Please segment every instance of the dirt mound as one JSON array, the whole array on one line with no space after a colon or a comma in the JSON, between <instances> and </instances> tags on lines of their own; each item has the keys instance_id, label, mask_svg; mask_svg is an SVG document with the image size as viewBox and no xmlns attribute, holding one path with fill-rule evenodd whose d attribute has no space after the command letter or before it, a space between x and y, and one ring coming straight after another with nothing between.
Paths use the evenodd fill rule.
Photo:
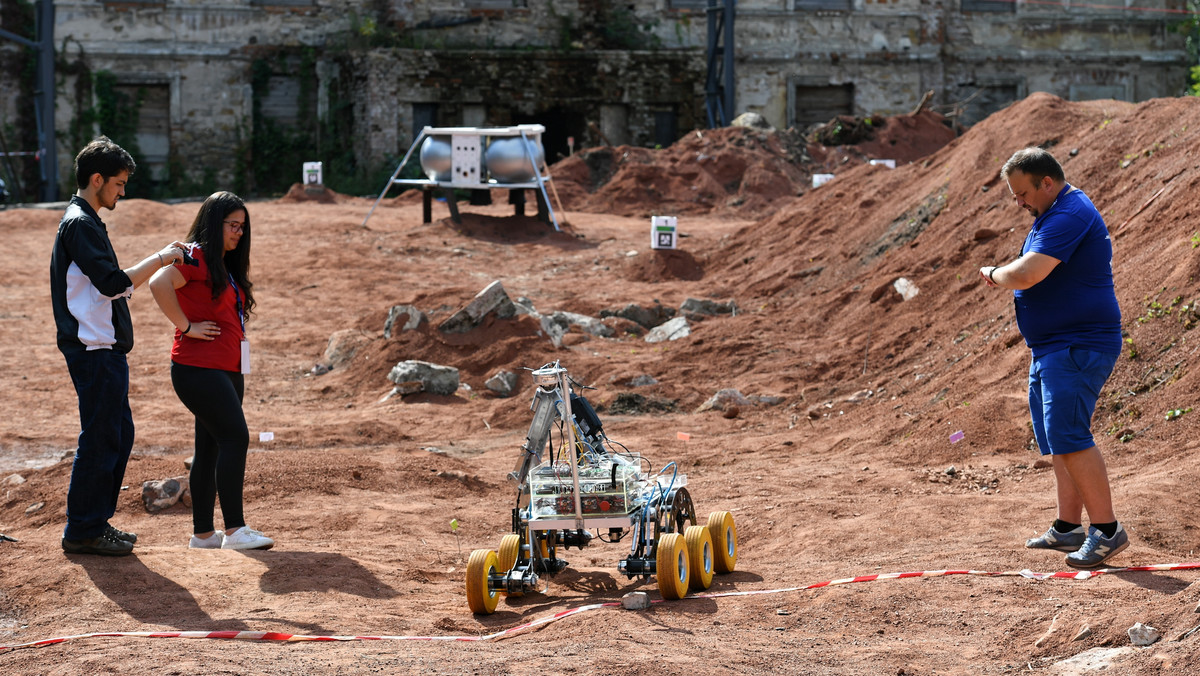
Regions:
<instances>
[{"instance_id":1,"label":"dirt mound","mask_svg":"<svg viewBox=\"0 0 1200 676\"><path fill-rule=\"evenodd\" d=\"M837 118L816 133L828 146L793 129L776 131L741 126L691 132L666 149L653 150L626 146L587 149L552 166L550 172L567 210L635 216L716 213L735 213L743 217L777 209L780 200L808 192L813 173L840 172L873 159L891 159L905 164L931 153L955 139L956 133L940 114L924 109L915 114L895 117Z\"/></svg>"},{"instance_id":2,"label":"dirt mound","mask_svg":"<svg viewBox=\"0 0 1200 676\"><path fill-rule=\"evenodd\" d=\"M113 237L123 234L161 234L174 239L183 239L195 216L199 203L184 203L171 205L144 199L120 200L118 209L110 211L102 211L101 216ZM171 239L163 241L163 246L169 243Z\"/></svg>"},{"instance_id":3,"label":"dirt mound","mask_svg":"<svg viewBox=\"0 0 1200 676\"><path fill-rule=\"evenodd\" d=\"M285 194L276 201L286 204L307 203L330 204L358 204L363 203L365 199L335 192L323 185L294 183Z\"/></svg>"},{"instance_id":4,"label":"dirt mound","mask_svg":"<svg viewBox=\"0 0 1200 676\"><path fill-rule=\"evenodd\" d=\"M630 281L653 282L674 279L697 281L704 276L703 267L690 252L683 250L652 250L646 253L630 258L626 266L625 275Z\"/></svg>"},{"instance_id":5,"label":"dirt mound","mask_svg":"<svg viewBox=\"0 0 1200 676\"><path fill-rule=\"evenodd\" d=\"M533 241L546 239L557 242L565 246L574 246L576 237L572 234L569 223L559 222L560 231L556 231L553 224L530 215L495 216L467 211L465 206L460 213L460 222L456 223L450 218L440 219L440 225L465 237L482 240L512 243Z\"/></svg>"},{"instance_id":6,"label":"dirt mound","mask_svg":"<svg viewBox=\"0 0 1200 676\"><path fill-rule=\"evenodd\" d=\"M1030 145L1048 146L1062 161L1069 182L1087 192L1104 214L1114 238L1114 271L1129 344L1141 352L1136 359L1122 359L1106 391L1109 406L1097 415L1096 427L1112 435L1149 410L1163 412L1191 399L1200 388L1184 350L1200 290L1200 261L1188 238L1195 230L1186 225L1200 174L1190 158L1200 151L1200 139L1192 121L1200 117L1200 101L1191 98L1152 101L1138 106L1112 101L1073 103L1044 94L1036 94L980 124L924 161L894 169L860 166L758 224L739 230L722 252L712 254L709 280L727 282L777 315L797 318L788 324L801 340L824 344L823 350L792 356L811 379L841 382L830 394L875 387L902 388L938 400L956 396L960 407L978 394L961 382L994 383L998 359L1009 372L1021 369L1025 349L1012 321L1010 295L993 293L978 283L979 266L1011 260L1018 253L1027 219L1015 209L998 170L1013 150ZM1004 415L1010 426L996 430L993 411L977 405L954 416L988 429L989 447L1026 447L1028 434L1019 406ZM1132 425L1182 444L1182 428L1158 421ZM896 450L913 462L925 457L925 444L901 443ZM893 286L902 277L920 289L915 299L905 302ZM912 422L896 420L897 440Z\"/></svg>"},{"instance_id":7,"label":"dirt mound","mask_svg":"<svg viewBox=\"0 0 1200 676\"><path fill-rule=\"evenodd\" d=\"M946 118L926 108L922 108L913 114L889 117L873 116L862 118L851 116L840 116L813 131L810 136L815 143L809 148L814 161L832 171L845 162L842 158L852 154L864 160L879 159L891 159L898 165L916 161L934 152L954 140L960 133Z\"/></svg>"}]
</instances>

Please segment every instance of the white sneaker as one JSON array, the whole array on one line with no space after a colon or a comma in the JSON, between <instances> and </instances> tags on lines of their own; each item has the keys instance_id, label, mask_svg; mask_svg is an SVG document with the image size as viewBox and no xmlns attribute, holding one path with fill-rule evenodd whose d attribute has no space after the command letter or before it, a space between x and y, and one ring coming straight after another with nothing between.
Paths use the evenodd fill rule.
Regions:
<instances>
[{"instance_id":1,"label":"white sneaker","mask_svg":"<svg viewBox=\"0 0 1200 676\"><path fill-rule=\"evenodd\" d=\"M223 531L218 530L206 538L199 538L194 535L190 538L189 548L200 549L221 549L225 541L225 535Z\"/></svg>"},{"instance_id":2,"label":"white sneaker","mask_svg":"<svg viewBox=\"0 0 1200 676\"><path fill-rule=\"evenodd\" d=\"M245 550L249 549L269 549L274 545L274 541L266 536L262 533L247 526L243 526L232 533L226 535L221 546L222 549Z\"/></svg>"}]
</instances>

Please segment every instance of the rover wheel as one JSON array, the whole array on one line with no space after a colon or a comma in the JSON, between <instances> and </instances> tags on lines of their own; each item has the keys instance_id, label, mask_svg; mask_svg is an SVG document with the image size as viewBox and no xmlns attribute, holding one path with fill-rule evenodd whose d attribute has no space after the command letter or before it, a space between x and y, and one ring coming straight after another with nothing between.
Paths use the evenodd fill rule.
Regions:
<instances>
[{"instance_id":1,"label":"rover wheel","mask_svg":"<svg viewBox=\"0 0 1200 676\"><path fill-rule=\"evenodd\" d=\"M498 551L498 572L507 572L513 569L515 565L520 558L521 552L521 539L519 535L515 534L507 534L502 539Z\"/></svg>"},{"instance_id":2,"label":"rover wheel","mask_svg":"<svg viewBox=\"0 0 1200 676\"><path fill-rule=\"evenodd\" d=\"M686 488L681 487L671 491L658 507L656 520L654 526L654 535L656 539L667 533L683 533L688 526L697 524L696 512L689 493Z\"/></svg>"},{"instance_id":3,"label":"rover wheel","mask_svg":"<svg viewBox=\"0 0 1200 676\"><path fill-rule=\"evenodd\" d=\"M714 571L713 543L710 529L704 526L690 526L684 534L690 562L689 573L691 589L699 591L706 589L711 585Z\"/></svg>"},{"instance_id":4,"label":"rover wheel","mask_svg":"<svg viewBox=\"0 0 1200 676\"><path fill-rule=\"evenodd\" d=\"M711 534L714 553L714 571L721 573L733 572L736 566L738 555L737 533L733 517L727 510L710 513L707 526Z\"/></svg>"},{"instance_id":5,"label":"rover wheel","mask_svg":"<svg viewBox=\"0 0 1200 676\"><path fill-rule=\"evenodd\" d=\"M473 550L469 558L466 575L466 587L468 604L472 612L476 614L490 614L494 612L499 600L499 593L489 590L488 580L490 575L496 572L498 567L498 560L495 551L484 549Z\"/></svg>"},{"instance_id":6,"label":"rover wheel","mask_svg":"<svg viewBox=\"0 0 1200 676\"><path fill-rule=\"evenodd\" d=\"M656 549L656 570L659 589L663 599L676 600L683 598L687 593L689 582L689 558L686 543L681 533L667 533L658 543Z\"/></svg>"}]
</instances>

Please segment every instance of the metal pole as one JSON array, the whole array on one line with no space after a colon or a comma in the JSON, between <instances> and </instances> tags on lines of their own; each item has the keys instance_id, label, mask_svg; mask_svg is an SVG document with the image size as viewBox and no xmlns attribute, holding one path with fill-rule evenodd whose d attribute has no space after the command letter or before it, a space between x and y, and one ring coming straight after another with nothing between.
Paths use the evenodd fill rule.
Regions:
<instances>
[{"instance_id":1,"label":"metal pole","mask_svg":"<svg viewBox=\"0 0 1200 676\"><path fill-rule=\"evenodd\" d=\"M54 26L55 16L54 3L50 0L39 0L37 11L37 35L38 43L36 96L39 101L40 131L39 136L41 156L39 160L42 182L42 201L58 201L59 195L59 179L55 120Z\"/></svg>"},{"instance_id":2,"label":"metal pole","mask_svg":"<svg viewBox=\"0 0 1200 676\"><path fill-rule=\"evenodd\" d=\"M524 130L520 130L520 134L523 141L526 154L534 171L536 181L543 198L546 204L556 232L561 230L545 189L545 181L537 167L532 144L530 140L526 137Z\"/></svg>"},{"instance_id":3,"label":"metal pole","mask_svg":"<svg viewBox=\"0 0 1200 676\"><path fill-rule=\"evenodd\" d=\"M720 21L723 14L718 4L721 0L709 0L706 11L707 33L706 61L707 69L705 91L705 104L708 127L713 128L724 126L725 122L717 112L719 105L719 86L717 71L717 60L719 56L719 39Z\"/></svg>"},{"instance_id":4,"label":"metal pole","mask_svg":"<svg viewBox=\"0 0 1200 676\"><path fill-rule=\"evenodd\" d=\"M736 114L735 99L734 52L734 25L736 10L736 0L726 0L724 23L725 33L723 50L724 62L724 92L725 96L724 113L725 124L729 123Z\"/></svg>"},{"instance_id":5,"label":"metal pole","mask_svg":"<svg viewBox=\"0 0 1200 676\"><path fill-rule=\"evenodd\" d=\"M379 196L366 215L361 227L365 228L368 221L375 209L395 182L415 149L426 135L430 127L425 127L420 133L409 149L391 177L385 185Z\"/></svg>"},{"instance_id":6,"label":"metal pole","mask_svg":"<svg viewBox=\"0 0 1200 676\"><path fill-rule=\"evenodd\" d=\"M24 188L21 183L19 175L14 168L11 158L15 153L9 153L6 141L2 131L0 131L0 150L3 154L6 167L15 189L14 195L18 196L19 201L24 201L25 197Z\"/></svg>"},{"instance_id":7,"label":"metal pole","mask_svg":"<svg viewBox=\"0 0 1200 676\"><path fill-rule=\"evenodd\" d=\"M37 71L34 89L35 121L37 126L39 171L42 183L41 200L46 201L57 201L59 176L57 161L55 126L55 92L53 32L54 26L54 6L52 0L39 0L35 17L36 23L36 42L0 29L0 37L15 41L37 51L36 67Z\"/></svg>"},{"instance_id":8,"label":"metal pole","mask_svg":"<svg viewBox=\"0 0 1200 676\"><path fill-rule=\"evenodd\" d=\"M577 453L579 442L579 436L574 421L571 405L571 391L566 369L561 369L559 375L559 389L563 402L563 415L567 428L570 447L568 454L571 469L574 494L575 525L577 530L584 530L584 523L582 512Z\"/></svg>"}]
</instances>

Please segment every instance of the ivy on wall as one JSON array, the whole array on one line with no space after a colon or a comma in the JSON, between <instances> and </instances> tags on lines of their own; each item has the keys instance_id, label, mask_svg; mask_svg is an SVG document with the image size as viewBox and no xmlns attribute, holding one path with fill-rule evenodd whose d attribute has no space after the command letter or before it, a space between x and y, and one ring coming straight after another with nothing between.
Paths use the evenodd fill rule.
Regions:
<instances>
[{"instance_id":1,"label":"ivy on wall","mask_svg":"<svg viewBox=\"0 0 1200 676\"><path fill-rule=\"evenodd\" d=\"M1186 7L1190 14L1186 19L1173 23L1172 28L1180 34L1185 36L1185 47L1190 65L1186 93L1192 96L1200 96L1200 0L1186 0Z\"/></svg>"},{"instance_id":2,"label":"ivy on wall","mask_svg":"<svg viewBox=\"0 0 1200 676\"><path fill-rule=\"evenodd\" d=\"M327 113L319 118L314 109L318 54L313 48L281 49L272 54L257 58L251 63L252 118L249 137L238 149L236 162L237 190L250 195L280 195L300 180L302 163L309 161L322 161L325 185L336 192L363 195L378 191L390 176L394 166L363 167L354 156L353 95L329 95ZM296 125L284 124L266 114L263 105L271 92L271 78L281 75L295 77L299 85L296 103Z\"/></svg>"},{"instance_id":3,"label":"ivy on wall","mask_svg":"<svg viewBox=\"0 0 1200 676\"><path fill-rule=\"evenodd\" d=\"M106 135L132 155L137 163L144 158L136 136L139 125L140 113L145 95L145 89L141 87L137 88L132 96L118 89L116 76L110 71L102 70L94 73L92 78L95 118L101 134Z\"/></svg>"},{"instance_id":4,"label":"ivy on wall","mask_svg":"<svg viewBox=\"0 0 1200 676\"><path fill-rule=\"evenodd\" d=\"M97 136L105 135L126 150L141 168L146 165L137 137L145 89L140 86L131 93L118 87L118 80L115 74L106 70L92 71L81 50L73 61L66 61L61 55L56 62L57 82L60 96L64 94L66 76L74 76L74 86L69 98L73 101L73 113L64 140L73 154ZM143 169L126 186L126 197L155 198L174 196L171 181L158 184L138 179L148 175ZM68 195L76 191L75 178L68 166L61 177L63 192ZM67 51L65 41L59 55Z\"/></svg>"},{"instance_id":5,"label":"ivy on wall","mask_svg":"<svg viewBox=\"0 0 1200 676\"><path fill-rule=\"evenodd\" d=\"M284 192L299 179L302 163L310 159L314 148L319 152L319 136L311 103L316 75L314 49L305 47L296 54L281 50L269 58L258 57L251 63L252 110L251 133L248 144L244 144L238 153L238 178L240 191L249 194L278 194ZM270 92L272 76L278 74L295 74L300 84L297 103L297 123L294 127L283 124L265 114L263 104ZM299 65L291 66L297 60Z\"/></svg>"}]
</instances>

